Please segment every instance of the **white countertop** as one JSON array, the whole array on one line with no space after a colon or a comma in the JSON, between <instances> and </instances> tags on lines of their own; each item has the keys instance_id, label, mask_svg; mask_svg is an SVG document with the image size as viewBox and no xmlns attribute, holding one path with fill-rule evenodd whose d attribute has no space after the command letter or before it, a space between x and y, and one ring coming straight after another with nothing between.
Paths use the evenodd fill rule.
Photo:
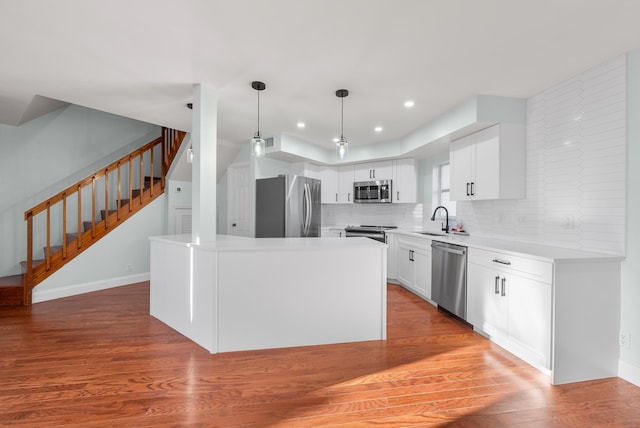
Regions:
<instances>
[{"instance_id":1,"label":"white countertop","mask_svg":"<svg viewBox=\"0 0 640 428\"><path fill-rule=\"evenodd\" d=\"M216 241L197 244L192 242L192 238L190 234L185 234L181 235L174 235L150 237L150 241L155 241L183 246L188 246L197 247L204 250L215 251L220 251L289 250L321 249L344 248L371 247L386 247L386 244L366 238L255 238L226 235L217 235Z\"/></svg>"},{"instance_id":2,"label":"white countertop","mask_svg":"<svg viewBox=\"0 0 640 428\"><path fill-rule=\"evenodd\" d=\"M601 260L605 261L620 260L624 260L623 256L558 247L532 243L514 241L469 235L459 235L451 233L445 236L438 236L424 235L419 233L420 231L405 229L395 229L386 231L387 234L393 234L409 236L424 239L429 241L433 240L455 244L475 248L506 253L533 258L538 260L556 263L561 262L582 261L587 260L596 261Z\"/></svg>"}]
</instances>

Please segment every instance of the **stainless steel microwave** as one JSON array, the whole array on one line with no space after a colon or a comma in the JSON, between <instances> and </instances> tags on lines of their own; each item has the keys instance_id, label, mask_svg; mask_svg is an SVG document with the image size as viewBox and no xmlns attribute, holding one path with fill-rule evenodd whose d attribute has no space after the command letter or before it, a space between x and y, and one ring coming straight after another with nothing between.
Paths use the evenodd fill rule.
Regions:
<instances>
[{"instance_id":1,"label":"stainless steel microwave","mask_svg":"<svg viewBox=\"0 0 640 428\"><path fill-rule=\"evenodd\" d=\"M392 187L392 180L374 180L376 181L354 182L354 203L391 203Z\"/></svg>"}]
</instances>

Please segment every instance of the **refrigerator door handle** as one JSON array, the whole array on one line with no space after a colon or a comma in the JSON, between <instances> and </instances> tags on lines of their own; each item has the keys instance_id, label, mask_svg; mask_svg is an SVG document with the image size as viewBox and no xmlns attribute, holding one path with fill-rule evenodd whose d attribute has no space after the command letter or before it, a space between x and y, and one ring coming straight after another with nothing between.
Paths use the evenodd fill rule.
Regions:
<instances>
[{"instance_id":1,"label":"refrigerator door handle","mask_svg":"<svg viewBox=\"0 0 640 428\"><path fill-rule=\"evenodd\" d=\"M307 184L307 189L308 207L307 228L307 236L309 236L310 232L313 213L313 205L311 188L310 184Z\"/></svg>"},{"instance_id":2,"label":"refrigerator door handle","mask_svg":"<svg viewBox=\"0 0 640 428\"><path fill-rule=\"evenodd\" d=\"M310 226L311 214L312 206L311 208L310 188L308 183L305 183L303 190L304 193L303 198L303 236L308 237Z\"/></svg>"},{"instance_id":3,"label":"refrigerator door handle","mask_svg":"<svg viewBox=\"0 0 640 428\"><path fill-rule=\"evenodd\" d=\"M306 182L303 186L302 215L302 237L306 237L307 232L306 231L308 203L307 196L307 186Z\"/></svg>"}]
</instances>

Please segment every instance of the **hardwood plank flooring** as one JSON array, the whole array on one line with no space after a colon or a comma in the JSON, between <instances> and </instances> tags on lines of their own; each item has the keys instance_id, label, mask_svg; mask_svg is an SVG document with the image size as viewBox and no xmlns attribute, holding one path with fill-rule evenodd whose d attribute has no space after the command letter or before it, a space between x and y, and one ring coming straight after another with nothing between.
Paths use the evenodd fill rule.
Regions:
<instances>
[{"instance_id":1,"label":"hardwood plank flooring","mask_svg":"<svg viewBox=\"0 0 640 428\"><path fill-rule=\"evenodd\" d=\"M477 334L473 330L396 285L388 285L388 340L308 347L227 353L212 355L149 315L149 283L143 283L17 308L0 308L0 426L61 427L268 427L351 427L355 426L402 427L450 426L471 427L640 427L640 388L616 378L551 387L546 376Z\"/></svg>"}]
</instances>

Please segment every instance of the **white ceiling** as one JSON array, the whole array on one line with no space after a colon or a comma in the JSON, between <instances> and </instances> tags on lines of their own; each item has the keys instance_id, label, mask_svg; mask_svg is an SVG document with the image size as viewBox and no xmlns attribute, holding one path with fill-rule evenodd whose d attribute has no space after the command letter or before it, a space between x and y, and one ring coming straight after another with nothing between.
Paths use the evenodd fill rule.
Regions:
<instances>
[{"instance_id":1,"label":"white ceiling","mask_svg":"<svg viewBox=\"0 0 640 428\"><path fill-rule=\"evenodd\" d=\"M474 94L528 97L625 52L640 47L640 0L385 0L108 0L0 0L0 123L17 125L67 102L161 125L190 131L192 114L184 105L192 100L192 85L197 82L217 88L219 138L229 145L246 143L256 130L257 95L249 83L260 79L268 86L261 94L261 130L264 137L284 133L329 148L340 131L340 102L334 92L342 87L351 91L344 104L345 135L352 145L396 141ZM402 102L415 99L415 107L406 110ZM298 120L306 123L305 130L296 128ZM384 127L380 134L373 131L375 125Z\"/></svg>"}]
</instances>

